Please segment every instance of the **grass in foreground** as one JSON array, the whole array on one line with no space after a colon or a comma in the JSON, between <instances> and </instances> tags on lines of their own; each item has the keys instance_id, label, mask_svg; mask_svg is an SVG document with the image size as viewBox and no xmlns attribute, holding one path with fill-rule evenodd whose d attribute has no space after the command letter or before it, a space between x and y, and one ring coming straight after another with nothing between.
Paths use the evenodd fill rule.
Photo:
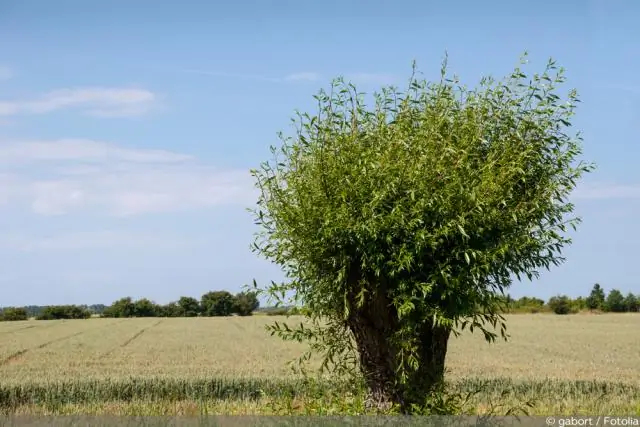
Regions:
<instances>
[{"instance_id":1,"label":"grass in foreground","mask_svg":"<svg viewBox=\"0 0 640 427\"><path fill-rule=\"evenodd\" d=\"M213 415L232 414L255 415L356 415L365 413L363 390L339 382L296 380L274 381L263 379L212 379L192 380L131 378L127 380L59 382L48 384L26 384L0 387L0 411L4 413L38 415L65 415L76 414L99 415ZM603 412L609 415L640 415L640 385L591 381L573 381L549 380L517 382L507 378L497 379L467 379L450 383L450 393L472 394L469 401L462 409L464 413L502 415L513 409L526 408L525 403L530 402L527 413L531 415L590 415Z\"/></svg>"}]
</instances>

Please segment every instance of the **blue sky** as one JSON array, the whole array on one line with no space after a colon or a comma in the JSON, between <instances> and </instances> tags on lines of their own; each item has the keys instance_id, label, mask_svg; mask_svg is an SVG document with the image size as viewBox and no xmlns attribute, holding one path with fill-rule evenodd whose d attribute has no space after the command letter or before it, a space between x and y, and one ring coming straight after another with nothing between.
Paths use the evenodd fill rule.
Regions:
<instances>
[{"instance_id":1,"label":"blue sky","mask_svg":"<svg viewBox=\"0 0 640 427\"><path fill-rule=\"evenodd\" d=\"M163 304L184 295L198 296L211 289L237 290L254 278L261 282L282 278L278 268L256 257L249 249L255 227L246 210L257 198L248 170L269 157L268 145L278 143L276 132L289 130L294 109L314 110L312 95L340 74L353 81L361 90L370 92L385 84L406 82L414 58L427 78L437 77L443 53L448 50L450 70L472 85L484 74L503 76L512 70L524 50L530 51L530 71L541 71L550 55L567 69L568 85L578 89L583 101L574 125L585 133L585 157L599 168L581 184L574 198L584 222L567 252L568 262L532 283L515 284L511 294L547 297L560 293L576 296L587 293L594 283L640 293L640 280L635 269L637 241L640 237L640 185L639 156L640 110L638 2L618 0L513 2L353 1L161 1L3 0L0 9L0 305L83 303L109 303L122 296L149 297Z\"/></svg>"}]
</instances>

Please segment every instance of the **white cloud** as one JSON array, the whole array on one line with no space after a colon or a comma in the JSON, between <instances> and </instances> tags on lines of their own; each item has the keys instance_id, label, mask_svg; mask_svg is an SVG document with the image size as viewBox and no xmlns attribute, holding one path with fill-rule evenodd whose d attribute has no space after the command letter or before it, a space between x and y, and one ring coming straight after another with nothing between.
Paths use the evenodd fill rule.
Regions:
<instances>
[{"instance_id":1,"label":"white cloud","mask_svg":"<svg viewBox=\"0 0 640 427\"><path fill-rule=\"evenodd\" d=\"M294 72L283 76L269 76L262 74L252 74L188 68L176 69L171 69L155 67L152 69L183 74L200 75L204 76L262 81L274 83L291 82L316 82L324 80L329 81L333 78L342 74L327 76L315 71ZM345 80L353 82L355 84L363 84L386 85L398 83L399 79L396 75L381 73L364 73L351 73L344 75Z\"/></svg>"},{"instance_id":2,"label":"white cloud","mask_svg":"<svg viewBox=\"0 0 640 427\"><path fill-rule=\"evenodd\" d=\"M585 185L577 187L572 194L572 197L579 200L598 199L633 199L640 198L640 184L628 185L604 184L598 184L594 185Z\"/></svg>"},{"instance_id":3,"label":"white cloud","mask_svg":"<svg viewBox=\"0 0 640 427\"><path fill-rule=\"evenodd\" d=\"M11 79L14 75L14 74L13 70L9 67L1 65L0 66L0 81L7 80Z\"/></svg>"},{"instance_id":4,"label":"white cloud","mask_svg":"<svg viewBox=\"0 0 640 427\"><path fill-rule=\"evenodd\" d=\"M128 216L161 212L187 211L210 208L222 204L251 204L255 199L255 192L248 170L220 170L200 163L192 156L160 150L132 149L90 140L60 140L56 141L30 141L19 143L0 144L0 165L7 171L0 176L0 206L31 210L38 215L59 215L77 213L94 213L118 216Z\"/></svg>"},{"instance_id":5,"label":"white cloud","mask_svg":"<svg viewBox=\"0 0 640 427\"><path fill-rule=\"evenodd\" d=\"M22 114L31 115L48 113L60 110L75 108L79 109L87 115L99 117L129 117L142 115L152 110L159 100L157 95L147 90L131 88L117 88L87 87L55 90L33 100L0 101L0 114L5 116Z\"/></svg>"}]
</instances>

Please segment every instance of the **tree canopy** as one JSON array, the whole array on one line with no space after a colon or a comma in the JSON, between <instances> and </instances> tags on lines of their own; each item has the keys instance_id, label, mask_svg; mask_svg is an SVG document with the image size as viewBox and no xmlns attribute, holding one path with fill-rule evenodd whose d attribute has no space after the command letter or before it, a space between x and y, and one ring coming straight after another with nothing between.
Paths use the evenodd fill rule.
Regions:
<instances>
[{"instance_id":1,"label":"tree canopy","mask_svg":"<svg viewBox=\"0 0 640 427\"><path fill-rule=\"evenodd\" d=\"M319 352L325 357L323 367L342 372L358 365L376 405L395 403L408 410L442 382L448 338L466 327L482 331L490 342L498 337L497 328L506 339L505 322L499 311L505 291L515 278L535 278L542 269L563 263L561 249L572 242L565 232L580 222L567 198L581 176L593 167L580 161L581 134L568 132L579 98L573 89L563 98L556 90L565 80L564 71L551 59L543 73L528 77L520 67L501 81L483 77L477 89L470 89L448 75L445 59L438 82L418 79L415 64L405 92L389 86L374 95L374 107L366 108L364 95L340 77L314 97L319 107L315 114L296 113L294 136L281 135L281 147L270 147L274 157L252 172L261 194L253 211L259 229L253 247L256 252L283 267L287 280L257 288L283 304L288 297L307 306L310 322L296 327L274 323L272 332L284 338L309 341L311 353Z\"/></svg>"}]
</instances>

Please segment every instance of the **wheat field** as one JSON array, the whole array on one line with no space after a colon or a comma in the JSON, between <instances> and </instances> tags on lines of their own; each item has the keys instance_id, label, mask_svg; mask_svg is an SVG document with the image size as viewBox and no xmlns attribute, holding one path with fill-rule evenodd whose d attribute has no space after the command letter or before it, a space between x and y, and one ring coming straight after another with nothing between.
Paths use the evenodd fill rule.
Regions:
<instances>
[{"instance_id":1,"label":"wheat field","mask_svg":"<svg viewBox=\"0 0 640 427\"><path fill-rule=\"evenodd\" d=\"M108 319L8 322L0 323L0 408L10 413L30 413L134 414L145 415L185 413L309 413L309 405L300 404L310 383L292 372L287 362L300 356L306 347L298 343L285 342L265 332L264 325L283 318L265 316L242 318ZM506 405L532 400L531 413L577 414L600 413L627 415L640 413L640 315L624 314L558 316L537 314L507 316L509 341L487 344L481 334L466 334L451 340L447 358L448 380L454 389L464 391L481 385L483 392L474 397L470 405L480 413L497 402ZM335 401L357 399L339 385L318 382L313 393L332 395ZM288 321L294 323L303 319L291 317Z\"/></svg>"}]
</instances>

